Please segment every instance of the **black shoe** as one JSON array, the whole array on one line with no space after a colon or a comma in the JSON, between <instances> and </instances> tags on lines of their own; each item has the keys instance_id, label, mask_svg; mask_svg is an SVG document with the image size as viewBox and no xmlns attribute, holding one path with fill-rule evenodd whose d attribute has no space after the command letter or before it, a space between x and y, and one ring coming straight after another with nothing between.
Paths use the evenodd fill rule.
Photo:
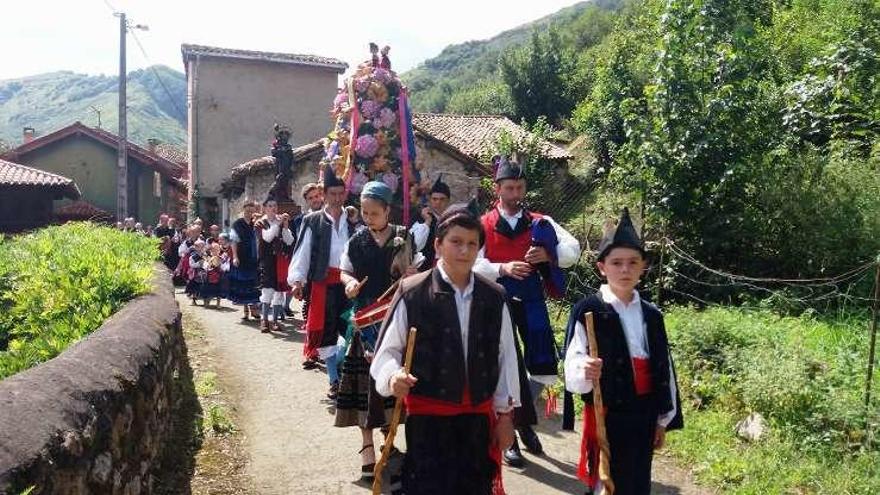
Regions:
<instances>
[{"instance_id":1,"label":"black shoe","mask_svg":"<svg viewBox=\"0 0 880 495\"><path fill-rule=\"evenodd\" d=\"M304 361L303 360L302 367L304 370L309 370L314 369L318 367L318 362L314 359L308 359Z\"/></svg>"},{"instance_id":2,"label":"black shoe","mask_svg":"<svg viewBox=\"0 0 880 495\"><path fill-rule=\"evenodd\" d=\"M523 444L530 453L538 456L543 455L543 448L538 436L531 426L525 426L519 429L518 428L519 435L523 442Z\"/></svg>"},{"instance_id":3,"label":"black shoe","mask_svg":"<svg viewBox=\"0 0 880 495\"><path fill-rule=\"evenodd\" d=\"M293 318L294 317L296 313L291 309L288 308L284 310L284 315L287 317Z\"/></svg>"},{"instance_id":4,"label":"black shoe","mask_svg":"<svg viewBox=\"0 0 880 495\"><path fill-rule=\"evenodd\" d=\"M519 447L518 442L515 437L514 442L511 447L503 452L503 456L508 466L518 468L522 468L525 464L525 460L521 452Z\"/></svg>"}]
</instances>

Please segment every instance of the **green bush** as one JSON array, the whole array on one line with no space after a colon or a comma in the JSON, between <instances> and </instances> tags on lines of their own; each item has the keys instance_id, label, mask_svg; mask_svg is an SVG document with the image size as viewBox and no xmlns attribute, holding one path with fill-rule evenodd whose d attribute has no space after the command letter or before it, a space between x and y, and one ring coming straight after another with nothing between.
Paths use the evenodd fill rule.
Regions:
<instances>
[{"instance_id":1,"label":"green bush","mask_svg":"<svg viewBox=\"0 0 880 495\"><path fill-rule=\"evenodd\" d=\"M678 457L695 465L698 476L733 493L876 493L880 485L880 443L865 430L866 422L876 430L880 417L876 406L867 413L862 405L868 342L866 318L856 317L824 321L811 316L781 317L767 311L718 308L702 311L677 306L665 314L676 363L687 425L685 431L671 436L671 449ZM765 417L770 430L766 437L752 444L737 440L734 425L753 411Z\"/></svg>"},{"instance_id":2,"label":"green bush","mask_svg":"<svg viewBox=\"0 0 880 495\"><path fill-rule=\"evenodd\" d=\"M128 300L149 291L153 262L158 258L155 240L88 223L74 223L46 228L39 231L7 240L0 244L0 379L55 357L70 345L96 329Z\"/></svg>"}]
</instances>

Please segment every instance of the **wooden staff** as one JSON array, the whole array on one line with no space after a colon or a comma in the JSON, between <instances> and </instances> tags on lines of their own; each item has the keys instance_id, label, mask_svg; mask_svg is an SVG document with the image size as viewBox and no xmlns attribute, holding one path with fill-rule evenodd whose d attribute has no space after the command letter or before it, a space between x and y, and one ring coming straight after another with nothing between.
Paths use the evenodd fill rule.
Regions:
<instances>
[{"instance_id":1,"label":"wooden staff","mask_svg":"<svg viewBox=\"0 0 880 495\"><path fill-rule=\"evenodd\" d=\"M397 398L395 404L388 432L383 445L381 456L374 469L374 479L372 487L372 491L373 495L380 495L382 485L381 474L390 456L400 419L403 403L403 398ZM411 327L408 334L406 349L404 360L404 370L406 374L410 373L412 361L414 345L417 331L415 327Z\"/></svg>"},{"instance_id":2,"label":"wooden staff","mask_svg":"<svg viewBox=\"0 0 880 495\"><path fill-rule=\"evenodd\" d=\"M596 423L597 437L600 449L599 470L599 477L603 484L603 495L613 495L614 491L614 484L611 476L610 461L610 446L608 442L605 423L605 419L604 404L599 380L593 380L593 404ZM590 355L594 360L599 358L599 349L595 333L593 312L588 312L585 316L585 326L587 333Z\"/></svg>"}]
</instances>

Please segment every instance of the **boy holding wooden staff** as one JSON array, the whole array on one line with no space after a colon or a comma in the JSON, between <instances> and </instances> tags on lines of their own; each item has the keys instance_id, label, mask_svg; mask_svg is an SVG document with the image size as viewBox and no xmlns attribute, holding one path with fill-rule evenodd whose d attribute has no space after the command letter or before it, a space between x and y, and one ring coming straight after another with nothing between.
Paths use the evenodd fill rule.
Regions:
<instances>
[{"instance_id":1,"label":"boy holding wooden staff","mask_svg":"<svg viewBox=\"0 0 880 495\"><path fill-rule=\"evenodd\" d=\"M504 493L501 478L501 451L512 445L514 432L511 414L514 407L520 405L519 380L511 319L501 286L471 272L485 237L480 221L464 208L445 212L438 222L434 247L440 259L435 268L402 280L380 335L370 372L376 381L376 390L382 395L404 398L407 413L406 426L407 451L403 468L403 491L408 495L443 494L484 495ZM409 327L417 328L410 374L405 372L402 365Z\"/></svg>"},{"instance_id":2,"label":"boy holding wooden staff","mask_svg":"<svg viewBox=\"0 0 880 495\"><path fill-rule=\"evenodd\" d=\"M657 307L640 299L636 287L646 266L646 253L631 221L628 210L624 209L618 226L606 229L599 247L597 268L607 280L597 293L582 300L572 309L567 331L567 349L564 363L566 388L571 392L581 394L585 402L583 436L578 474L592 492L619 495L648 495L651 490L651 468L653 451L664 446L666 431L683 427L675 375L662 314ZM605 407L597 415L593 408L594 386L597 382ZM595 336L598 357L591 357L587 332L588 324ZM600 457L607 455L611 473L602 473L604 479L600 479ZM605 438L596 435L604 428L597 421L604 422Z\"/></svg>"}]
</instances>

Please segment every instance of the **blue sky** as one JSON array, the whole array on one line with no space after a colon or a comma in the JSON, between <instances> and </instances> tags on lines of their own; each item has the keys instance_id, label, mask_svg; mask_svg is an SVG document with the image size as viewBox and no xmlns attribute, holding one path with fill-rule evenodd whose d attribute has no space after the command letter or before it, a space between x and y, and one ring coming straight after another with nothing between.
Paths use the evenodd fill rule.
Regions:
<instances>
[{"instance_id":1,"label":"blue sky","mask_svg":"<svg viewBox=\"0 0 880 495\"><path fill-rule=\"evenodd\" d=\"M395 70L402 72L437 54L448 44L486 38L576 3L572 0L511 1L497 0L467 0L358 2L343 0L317 2L253 0L238 1L170 0L64 0L30 1L14 0L3 4L0 37L3 54L0 58L0 80L60 70L93 74L115 74L118 69L118 22L112 10L126 11L132 23L146 24L150 30L135 32L146 52L146 58L130 36L128 42L128 70L132 70L154 64L164 64L181 71L180 43L192 43L233 48L322 55L339 58L352 65L368 57L368 41L392 45L391 57Z\"/></svg>"}]
</instances>

